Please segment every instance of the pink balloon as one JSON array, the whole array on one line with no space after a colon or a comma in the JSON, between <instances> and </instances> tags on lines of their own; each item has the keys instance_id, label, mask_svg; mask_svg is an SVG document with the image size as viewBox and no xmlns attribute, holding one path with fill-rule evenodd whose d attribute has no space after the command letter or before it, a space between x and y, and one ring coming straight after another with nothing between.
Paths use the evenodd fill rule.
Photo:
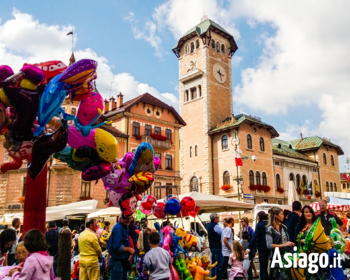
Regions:
<instances>
[{"instance_id":1,"label":"pink balloon","mask_svg":"<svg viewBox=\"0 0 350 280\"><path fill-rule=\"evenodd\" d=\"M143 214L148 215L152 212L152 210L148 210L144 209L144 208L141 203L139 206L139 209Z\"/></svg>"},{"instance_id":2,"label":"pink balloon","mask_svg":"<svg viewBox=\"0 0 350 280\"><path fill-rule=\"evenodd\" d=\"M171 239L171 235L173 230L168 224L167 226L163 228L161 232L162 232L164 237L163 236L163 241L162 248L166 250L170 253L171 256L173 256L173 254L170 249Z\"/></svg>"},{"instance_id":3,"label":"pink balloon","mask_svg":"<svg viewBox=\"0 0 350 280\"><path fill-rule=\"evenodd\" d=\"M169 280L180 280L180 278L177 271L176 270L172 264L170 271L170 276Z\"/></svg>"},{"instance_id":4,"label":"pink balloon","mask_svg":"<svg viewBox=\"0 0 350 280\"><path fill-rule=\"evenodd\" d=\"M96 149L95 137L95 133L96 129L91 130L90 134L86 137L82 136L80 132L78 132L78 131L74 125L73 125L69 127L68 132L68 145L71 147L75 149L77 149L82 146L89 146Z\"/></svg>"},{"instance_id":5,"label":"pink balloon","mask_svg":"<svg viewBox=\"0 0 350 280\"><path fill-rule=\"evenodd\" d=\"M110 201L112 205L109 204L109 206L119 207L119 200L122 196L125 193L118 193L112 190L110 191L109 192L109 201Z\"/></svg>"},{"instance_id":6,"label":"pink balloon","mask_svg":"<svg viewBox=\"0 0 350 280\"><path fill-rule=\"evenodd\" d=\"M100 115L104 108L104 102L102 97L99 93L95 92L89 92L81 101L78 108L77 117L81 124L85 126L86 125L91 125L93 121L95 121Z\"/></svg>"},{"instance_id":7,"label":"pink balloon","mask_svg":"<svg viewBox=\"0 0 350 280\"><path fill-rule=\"evenodd\" d=\"M103 163L98 166L93 166L82 172L81 177L84 181L94 181L104 177L110 173L112 169L112 164L108 163Z\"/></svg>"}]
</instances>

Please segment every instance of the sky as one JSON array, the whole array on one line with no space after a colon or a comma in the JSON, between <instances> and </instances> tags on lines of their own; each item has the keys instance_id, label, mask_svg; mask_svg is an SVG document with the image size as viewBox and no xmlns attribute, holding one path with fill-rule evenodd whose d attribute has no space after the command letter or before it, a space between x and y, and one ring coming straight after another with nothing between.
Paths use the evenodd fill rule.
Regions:
<instances>
[{"instance_id":1,"label":"sky","mask_svg":"<svg viewBox=\"0 0 350 280\"><path fill-rule=\"evenodd\" d=\"M290 0L283 1L273 0L258 1L246 0L160 0L144 1L140 0L120 1L109 0L99 1L84 0L36 1L3 0L0 10L0 64L7 64L17 72L25 62L32 63L50 60L61 60L67 64L72 50L72 37L65 34L74 31L74 42L73 47L76 59L89 58L99 61L97 87L105 98L122 92L126 101L143 93L148 92L178 109L178 77L178 61L172 50L178 39L188 30L199 23L204 14L219 24L233 35L239 48L232 59L233 107L235 114L243 113L260 117L262 121L274 126L284 141L299 138L302 131L303 137L315 135L327 138L341 146L346 155L339 157L339 169L344 172L345 157L350 156L350 101L349 97L350 81L350 37L348 29L350 25L350 1L339 1L312 0L308 1Z\"/></svg>"}]
</instances>

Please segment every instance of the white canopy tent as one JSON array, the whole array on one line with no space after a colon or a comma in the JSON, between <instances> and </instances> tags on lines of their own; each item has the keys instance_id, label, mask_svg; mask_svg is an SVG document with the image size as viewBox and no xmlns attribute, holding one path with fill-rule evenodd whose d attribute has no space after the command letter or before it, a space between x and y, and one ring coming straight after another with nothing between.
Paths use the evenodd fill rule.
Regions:
<instances>
[{"instance_id":1,"label":"white canopy tent","mask_svg":"<svg viewBox=\"0 0 350 280\"><path fill-rule=\"evenodd\" d=\"M100 210L89 214L88 217L88 218L92 218L99 217L115 215L117 216L121 214L121 211L119 207L107 207L109 208L101 209Z\"/></svg>"}]
</instances>

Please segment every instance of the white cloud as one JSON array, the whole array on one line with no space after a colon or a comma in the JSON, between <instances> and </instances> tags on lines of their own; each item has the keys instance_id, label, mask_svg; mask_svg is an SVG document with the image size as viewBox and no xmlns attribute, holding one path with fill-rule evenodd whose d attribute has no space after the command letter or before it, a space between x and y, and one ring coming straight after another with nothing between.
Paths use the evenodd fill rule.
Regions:
<instances>
[{"instance_id":1,"label":"white cloud","mask_svg":"<svg viewBox=\"0 0 350 280\"><path fill-rule=\"evenodd\" d=\"M67 26L49 25L41 23L30 15L26 14L14 9L13 12L13 18L0 25L0 58L1 64L9 65L16 72L22 67L24 63L36 63L51 60L61 60L67 64L71 53L71 37L65 35L72 30L72 26ZM83 50L75 50L75 56L77 60L85 58L93 59L98 61L98 77L96 81L98 89L105 98L109 97L111 85L112 81L112 91L114 95L121 92L125 95L125 100L133 98L140 94L145 93L149 88L149 92L162 100L178 109L178 104L177 99L172 93L160 93L154 88L147 84L136 81L134 77L128 73L123 73L117 74L113 73L107 59L99 55L91 49L85 49Z\"/></svg>"}]
</instances>

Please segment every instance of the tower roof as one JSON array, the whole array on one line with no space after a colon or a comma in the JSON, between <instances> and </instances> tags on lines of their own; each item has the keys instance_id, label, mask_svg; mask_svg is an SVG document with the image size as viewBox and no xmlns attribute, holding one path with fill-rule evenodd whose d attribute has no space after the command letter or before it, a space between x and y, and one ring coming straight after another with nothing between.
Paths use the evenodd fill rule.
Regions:
<instances>
[{"instance_id":1,"label":"tower roof","mask_svg":"<svg viewBox=\"0 0 350 280\"><path fill-rule=\"evenodd\" d=\"M230 46L229 51L231 55L231 57L238 48L233 36L221 26L213 21L209 19L206 19L194 27L189 30L182 36L174 47L172 51L176 54L179 50L183 44L183 43L189 39L198 35L202 38L205 37L210 39L211 37L211 31L213 31L226 38L230 41Z\"/></svg>"}]
</instances>

